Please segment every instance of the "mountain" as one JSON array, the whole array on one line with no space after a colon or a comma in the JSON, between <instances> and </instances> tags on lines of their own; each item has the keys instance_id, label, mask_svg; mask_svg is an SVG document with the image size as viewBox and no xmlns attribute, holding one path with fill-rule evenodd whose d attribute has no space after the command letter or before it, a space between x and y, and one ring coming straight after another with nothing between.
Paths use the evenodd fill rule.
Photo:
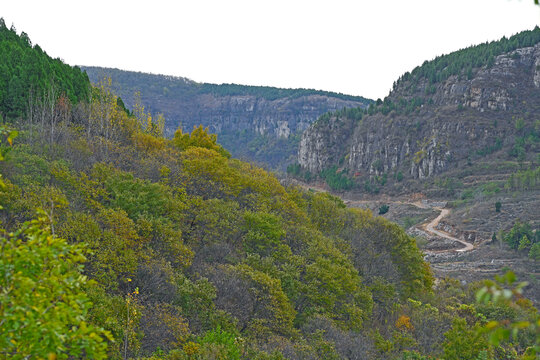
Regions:
<instances>
[{"instance_id":1,"label":"mountain","mask_svg":"<svg viewBox=\"0 0 540 360\"><path fill-rule=\"evenodd\" d=\"M536 167L539 162L540 142L540 127L538 117L540 110L540 28L525 31L510 38L461 50L426 62L398 80L387 98L374 104L361 116L351 117L339 112L323 116L304 133L299 146L298 162L302 171L336 180L334 188L354 188L369 192L388 191L415 191L443 176L459 178L473 174L503 173L507 175L529 166Z\"/></svg>"},{"instance_id":2,"label":"mountain","mask_svg":"<svg viewBox=\"0 0 540 360\"><path fill-rule=\"evenodd\" d=\"M283 89L271 87L224 84L220 85L195 82L186 78L125 71L115 69L83 66L92 82L96 83L105 77L111 77L113 90L122 97L128 107L134 108L134 93L140 92L142 103L151 113L163 113L166 120L166 133L171 134L180 126L186 131L191 131L193 127L201 124L217 135L219 142L235 156L282 169L295 158L301 133L323 113L347 107L367 107L372 101L362 97L305 89Z\"/></svg>"}]
</instances>

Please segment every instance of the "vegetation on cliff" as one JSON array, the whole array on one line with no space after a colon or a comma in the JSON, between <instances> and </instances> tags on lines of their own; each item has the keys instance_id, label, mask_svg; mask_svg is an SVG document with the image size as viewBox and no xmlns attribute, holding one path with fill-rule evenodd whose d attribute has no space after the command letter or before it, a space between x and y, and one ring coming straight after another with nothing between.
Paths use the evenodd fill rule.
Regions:
<instances>
[{"instance_id":1,"label":"vegetation on cliff","mask_svg":"<svg viewBox=\"0 0 540 360\"><path fill-rule=\"evenodd\" d=\"M313 95L328 96L339 99L364 102L367 104L372 101L364 97L313 89L293 89L279 88L267 86L255 86L235 84L221 84L199 83L185 78L172 76L151 74L139 72L133 72L116 69L86 66L82 67L89 72L93 78L99 78L105 76L111 77L122 86L123 91L130 90L134 92L150 86L152 92L166 97L194 99L197 95L206 94L212 94L218 96L253 96L269 100L273 100L285 98L295 98Z\"/></svg>"},{"instance_id":2,"label":"vegetation on cliff","mask_svg":"<svg viewBox=\"0 0 540 360\"><path fill-rule=\"evenodd\" d=\"M478 174L484 176L492 175L503 168L505 173L521 171L514 175L509 174L511 185L505 186L506 190L534 191L539 188L533 177L537 170L540 151L540 126L536 115L538 111L538 44L540 40L540 27L522 32L509 38L461 50L425 63L400 79L391 93L383 100L379 99L364 110L359 108L323 114L303 135L297 159L300 166L289 166L289 174L306 179L321 178L334 190L354 190L368 193L417 191L442 187L435 182L445 182L444 178L459 178ZM453 189L443 194L441 190L439 196L455 196ZM468 66L472 67L471 76L466 76ZM515 164L514 170L508 170L509 164ZM497 59L492 64L484 58Z\"/></svg>"},{"instance_id":3,"label":"vegetation on cliff","mask_svg":"<svg viewBox=\"0 0 540 360\"><path fill-rule=\"evenodd\" d=\"M485 66L490 67L494 64L495 57L502 54L521 48L533 46L540 42L540 29L537 25L533 30L521 32L508 38L504 37L500 40L473 46L445 55L440 56L430 61L426 61L420 66L411 71L406 73L395 82L394 89L406 83L414 89L416 84L422 79L427 79L429 84L433 84L444 81L452 75L466 76L470 79L473 73L473 69Z\"/></svg>"}]
</instances>

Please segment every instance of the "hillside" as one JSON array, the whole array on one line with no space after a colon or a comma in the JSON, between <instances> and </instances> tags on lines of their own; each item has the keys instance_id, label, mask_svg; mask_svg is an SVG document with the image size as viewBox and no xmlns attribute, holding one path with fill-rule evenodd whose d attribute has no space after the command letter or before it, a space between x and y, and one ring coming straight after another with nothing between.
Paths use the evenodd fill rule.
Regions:
<instances>
[{"instance_id":1,"label":"hillside","mask_svg":"<svg viewBox=\"0 0 540 360\"><path fill-rule=\"evenodd\" d=\"M270 87L229 84L220 85L195 82L185 78L150 74L95 67L81 67L86 71L92 82L96 83L108 76L113 80L112 89L121 96L131 109L134 105L135 93L140 92L142 103L152 114L163 113L166 121L166 133L171 134L180 126L186 131L191 131L194 126L202 125L218 136L218 141L235 156L283 170L288 164L294 161L301 133L323 113L347 107L366 107L373 101L359 96L352 96L329 92L304 89L283 89Z\"/></svg>"},{"instance_id":2,"label":"hillside","mask_svg":"<svg viewBox=\"0 0 540 360\"><path fill-rule=\"evenodd\" d=\"M462 177L464 173L479 175L510 173L530 166L537 167L540 148L540 130L537 116L540 112L540 28L507 39L466 49L428 62L400 78L387 98L371 106L363 116L352 117L338 113L323 116L303 134L298 155L298 162L303 169L317 176L324 170L341 174L351 182L342 181L346 188L356 188L363 191L415 192L427 183L433 185L432 179L452 173L452 176Z\"/></svg>"},{"instance_id":3,"label":"hillside","mask_svg":"<svg viewBox=\"0 0 540 360\"><path fill-rule=\"evenodd\" d=\"M0 339L0 355L8 357L55 354L59 359L89 351L88 358L179 359L394 359L433 355L472 354L478 356L504 350L524 352L534 338L534 328L522 330L518 343L491 347L482 328L490 320L524 321L537 316L529 301L475 304L474 294L480 283L467 288L449 280L441 280L435 289L431 271L414 241L402 228L365 210L347 209L343 202L329 194L305 192L296 187L283 187L271 173L233 158L204 129L188 133L177 132L173 140L164 139L150 124L141 124L117 105L117 97L103 86L94 89L90 114L76 110L60 122L53 138L32 130L35 124L19 122L19 136L1 144L6 160L0 163L3 185L0 194L3 257L0 263L0 287L11 290L0 298L0 331L11 336ZM477 336L474 343L463 346L462 336ZM55 316L45 316L53 303ZM104 132L97 131L104 122L109 130Z\"/></svg>"},{"instance_id":4,"label":"hillside","mask_svg":"<svg viewBox=\"0 0 540 360\"><path fill-rule=\"evenodd\" d=\"M23 32L19 37L15 28L7 29L4 20L0 17L0 57L2 61L0 65L0 118L16 118L24 115L29 107L29 101L35 104L38 99L44 101L53 92L65 95L67 99L73 103L88 99L90 88L90 83L87 75L78 68L65 64L59 59L53 59L37 45L33 45L27 34Z\"/></svg>"},{"instance_id":5,"label":"hillside","mask_svg":"<svg viewBox=\"0 0 540 360\"><path fill-rule=\"evenodd\" d=\"M460 245L425 231L425 224L436 216L412 206L420 200L443 202L450 214L437 225L437 230L473 244L475 250L463 253L447 253L427 257L437 277L451 276L465 282L491 277L510 268L529 280L531 294L536 302L540 301L540 283L537 279L540 243L536 235L540 228L538 209L540 205L540 101L540 28L535 28L506 39L461 50L425 63L399 79L387 98L376 103L363 112L336 112L323 115L303 134L298 155L298 164L289 167L288 172L293 176L307 181L322 180L331 189L350 199L365 199L356 206L376 210L389 205L390 211L384 216L405 226L424 251L439 250Z\"/></svg>"}]
</instances>

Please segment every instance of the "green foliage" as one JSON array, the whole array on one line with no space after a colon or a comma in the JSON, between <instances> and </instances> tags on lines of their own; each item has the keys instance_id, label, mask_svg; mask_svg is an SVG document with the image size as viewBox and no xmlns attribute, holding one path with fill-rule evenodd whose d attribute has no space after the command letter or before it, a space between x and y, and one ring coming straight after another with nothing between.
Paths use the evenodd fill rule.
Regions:
<instances>
[{"instance_id":1,"label":"green foliage","mask_svg":"<svg viewBox=\"0 0 540 360\"><path fill-rule=\"evenodd\" d=\"M14 130L11 130L7 127L0 125L0 161L4 161L7 155L11 150L13 143L13 139L18 136L18 132ZM0 188L6 187L2 179L2 175L0 173Z\"/></svg>"},{"instance_id":2,"label":"green foliage","mask_svg":"<svg viewBox=\"0 0 540 360\"><path fill-rule=\"evenodd\" d=\"M356 121L360 121L365 113L364 109L360 107L355 108L345 108L331 112L326 113L320 116L315 123L315 126L319 126L321 125L328 124L333 117L338 120L344 118L350 119ZM369 105L369 102L365 103ZM370 108L372 107L370 104Z\"/></svg>"},{"instance_id":3,"label":"green foliage","mask_svg":"<svg viewBox=\"0 0 540 360\"><path fill-rule=\"evenodd\" d=\"M503 144L501 139L497 136L494 143L492 144L487 145L484 147L476 151L477 154L481 156L485 156L493 153L502 149Z\"/></svg>"},{"instance_id":4,"label":"green foliage","mask_svg":"<svg viewBox=\"0 0 540 360\"><path fill-rule=\"evenodd\" d=\"M286 89L261 86L253 86L233 84L211 84L205 83L200 85L200 89L201 93L211 93L219 96L252 95L257 96L269 100L274 100L284 98L296 98L313 95L330 96L345 100L363 101L367 102L371 101L359 96L355 96L325 91L309 89Z\"/></svg>"},{"instance_id":5,"label":"green foliage","mask_svg":"<svg viewBox=\"0 0 540 360\"><path fill-rule=\"evenodd\" d=\"M386 214L389 210L389 205L385 204L379 207L379 215L381 215Z\"/></svg>"},{"instance_id":6,"label":"green foliage","mask_svg":"<svg viewBox=\"0 0 540 360\"><path fill-rule=\"evenodd\" d=\"M540 242L535 242L530 248L528 255L530 258L537 261L540 260Z\"/></svg>"},{"instance_id":7,"label":"green foliage","mask_svg":"<svg viewBox=\"0 0 540 360\"><path fill-rule=\"evenodd\" d=\"M324 179L331 189L336 190L348 190L352 189L355 185L354 181L348 177L343 171L338 171L337 166L335 165L330 168L322 171L321 170L320 177Z\"/></svg>"},{"instance_id":8,"label":"green foliage","mask_svg":"<svg viewBox=\"0 0 540 360\"><path fill-rule=\"evenodd\" d=\"M489 182L483 185L482 186L482 191L483 195L487 196L491 196L496 194L500 192L501 190L496 182Z\"/></svg>"},{"instance_id":9,"label":"green foliage","mask_svg":"<svg viewBox=\"0 0 540 360\"><path fill-rule=\"evenodd\" d=\"M287 174L293 177L293 178L297 178L302 180L306 182L308 182L312 181L315 177L312 173L307 170L303 169L300 164L296 163L295 164L291 164L287 166Z\"/></svg>"},{"instance_id":10,"label":"green foliage","mask_svg":"<svg viewBox=\"0 0 540 360\"><path fill-rule=\"evenodd\" d=\"M69 100L74 103L88 99L90 83L86 74L77 67L72 67L64 63L59 59L52 59L37 45L33 46L27 35L23 31L19 36L14 28L8 29L2 19L0 23L0 56L3 60L0 69L0 113L10 118L22 117L26 110L30 93L35 97L43 96L52 86L58 87L61 93L65 93Z\"/></svg>"},{"instance_id":11,"label":"green foliage","mask_svg":"<svg viewBox=\"0 0 540 360\"><path fill-rule=\"evenodd\" d=\"M540 188L540 167L537 167L526 170L520 171L513 173L507 181L505 185L505 189L514 190L526 191L527 190L535 190Z\"/></svg>"},{"instance_id":12,"label":"green foliage","mask_svg":"<svg viewBox=\"0 0 540 360\"><path fill-rule=\"evenodd\" d=\"M0 352L5 358L20 359L31 357L67 359L72 358L106 359L107 340L112 340L110 334L102 329L86 323L91 304L83 289L86 279L82 274L82 263L85 259L81 245L68 245L65 240L52 236L44 226L42 220L24 224L18 231L1 237L2 258L0 260L0 286L3 290L0 296L0 331L3 335L0 339Z\"/></svg>"},{"instance_id":13,"label":"green foliage","mask_svg":"<svg viewBox=\"0 0 540 360\"><path fill-rule=\"evenodd\" d=\"M478 325L471 329L467 324L466 320L462 318L456 318L453 323L451 330L445 333L446 340L443 346L444 348L444 359L450 360L473 359L478 359L487 347L487 341L482 336L478 335L479 329Z\"/></svg>"},{"instance_id":14,"label":"green foliage","mask_svg":"<svg viewBox=\"0 0 540 360\"><path fill-rule=\"evenodd\" d=\"M281 245L281 240L285 233L281 219L273 214L258 212L256 213L248 212L244 215L245 225L247 232L244 237L244 244L246 251L259 254L263 256L268 255L278 250Z\"/></svg>"},{"instance_id":15,"label":"green foliage","mask_svg":"<svg viewBox=\"0 0 540 360\"><path fill-rule=\"evenodd\" d=\"M377 113L382 113L384 116L393 111L397 114L407 115L418 109L424 105L425 99L418 97L414 97L410 99L399 98L397 102L393 102L388 98L385 99L381 106L372 109L370 115ZM428 93L434 93L435 89L433 86ZM420 126L419 122L417 126ZM416 130L420 130L417 127Z\"/></svg>"},{"instance_id":16,"label":"green foliage","mask_svg":"<svg viewBox=\"0 0 540 360\"><path fill-rule=\"evenodd\" d=\"M530 31L525 31L508 38L504 37L500 40L471 47L457 51L447 55L440 56L431 61L425 61L422 66L416 67L411 73L407 72L394 83L394 89L408 81L412 86L419 83L421 79L427 79L431 85L444 81L453 75L469 75L473 70L483 66L492 66L494 62L495 57L501 54L510 52L518 48L534 46L540 41L540 28L536 27Z\"/></svg>"},{"instance_id":17,"label":"green foliage","mask_svg":"<svg viewBox=\"0 0 540 360\"><path fill-rule=\"evenodd\" d=\"M235 360L239 360L241 357L241 350L237 341L237 337L233 334L221 329L219 326L208 332L202 337L199 340L200 347L197 353L200 359L209 358Z\"/></svg>"},{"instance_id":18,"label":"green foliage","mask_svg":"<svg viewBox=\"0 0 540 360\"><path fill-rule=\"evenodd\" d=\"M293 323L296 313L286 294L283 291L280 280L274 278L270 275L261 271L254 269L248 265L242 264L231 268L232 272L236 272L248 281L250 290L255 295L261 309L255 313L251 321L252 331L260 331L264 333L266 327L284 335L291 335L293 332Z\"/></svg>"},{"instance_id":19,"label":"green foliage","mask_svg":"<svg viewBox=\"0 0 540 360\"><path fill-rule=\"evenodd\" d=\"M172 194L163 185L135 178L132 174L119 172L112 169L108 169L109 175L105 182L105 188L110 195L110 207L124 210L133 220L143 215L147 215L159 217L165 214L169 209L169 204Z\"/></svg>"},{"instance_id":20,"label":"green foliage","mask_svg":"<svg viewBox=\"0 0 540 360\"><path fill-rule=\"evenodd\" d=\"M537 254L538 243L540 243L540 232L537 228L534 232L530 224L517 221L508 233L503 233L503 239L512 249L519 250L524 250L528 252L531 256L530 257L534 259L536 258Z\"/></svg>"},{"instance_id":21,"label":"green foliage","mask_svg":"<svg viewBox=\"0 0 540 360\"><path fill-rule=\"evenodd\" d=\"M427 360L431 359L431 357L427 357L422 355L417 352L415 352L405 351L402 355L402 356L401 360Z\"/></svg>"},{"instance_id":22,"label":"green foliage","mask_svg":"<svg viewBox=\"0 0 540 360\"><path fill-rule=\"evenodd\" d=\"M300 164L296 163L295 164L291 164L287 166L287 174L289 174L293 176L298 176L301 172L302 169Z\"/></svg>"},{"instance_id":23,"label":"green foliage","mask_svg":"<svg viewBox=\"0 0 540 360\"><path fill-rule=\"evenodd\" d=\"M522 297L523 288L527 286L526 282L516 283L516 277L513 272L509 271L502 276L496 276L496 282L491 281L487 281L484 287L483 287L476 292L476 297L477 303L484 304L490 304L496 307L509 310L503 313L503 315L493 318L482 327L477 330L477 336L487 334L491 346L498 346L510 340L519 343L523 341L523 334L527 338L522 346L526 349L521 359L528 360L536 359L540 352L540 317L536 309L530 307L530 303ZM521 316L515 316L518 312Z\"/></svg>"},{"instance_id":24,"label":"green foliage","mask_svg":"<svg viewBox=\"0 0 540 360\"><path fill-rule=\"evenodd\" d=\"M230 153L217 143L217 135L213 134L210 134L208 128L204 128L201 124L199 127L194 127L192 133L183 133L180 128L176 131L174 136L173 143L181 150L185 150L191 147L199 147L208 149L213 150L217 152L226 158L230 158Z\"/></svg>"},{"instance_id":25,"label":"green foliage","mask_svg":"<svg viewBox=\"0 0 540 360\"><path fill-rule=\"evenodd\" d=\"M500 201L497 201L495 204L495 210L496 212L500 212L501 211L501 207L502 205Z\"/></svg>"}]
</instances>

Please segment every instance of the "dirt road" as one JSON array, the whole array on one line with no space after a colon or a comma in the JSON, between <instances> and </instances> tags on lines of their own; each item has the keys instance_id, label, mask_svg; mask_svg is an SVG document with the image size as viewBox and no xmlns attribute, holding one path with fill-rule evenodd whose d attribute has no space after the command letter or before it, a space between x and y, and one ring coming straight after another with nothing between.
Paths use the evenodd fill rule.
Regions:
<instances>
[{"instance_id":1,"label":"dirt road","mask_svg":"<svg viewBox=\"0 0 540 360\"><path fill-rule=\"evenodd\" d=\"M418 226L418 228L432 235L444 238L454 242L457 242L465 246L459 249L451 249L435 251L425 251L428 253L439 253L437 254L452 252L467 252L474 249L474 245L466 241L457 238L444 231L436 229L436 228L440 221L450 213L450 210L438 207L432 207L441 212L436 218L429 222ZM425 202L419 201L411 202L396 200L398 201L386 201L391 204L412 205L418 208L426 209L431 207ZM368 200L353 200L344 198L339 196L346 205L350 207L354 207L363 204L371 203L374 201ZM314 185L300 184L304 189L319 192L328 192L323 187Z\"/></svg>"},{"instance_id":2,"label":"dirt road","mask_svg":"<svg viewBox=\"0 0 540 360\"><path fill-rule=\"evenodd\" d=\"M437 217L430 222L422 225L421 228L425 231L434 235L448 239L452 241L458 242L464 245L464 247L456 250L452 249L448 250L445 252L453 251L460 252L464 252L469 251L474 249L474 245L470 243L452 236L445 231L437 230L436 227L439 223L441 219L447 216L451 212L448 209L434 208L441 211L438 217Z\"/></svg>"}]
</instances>

